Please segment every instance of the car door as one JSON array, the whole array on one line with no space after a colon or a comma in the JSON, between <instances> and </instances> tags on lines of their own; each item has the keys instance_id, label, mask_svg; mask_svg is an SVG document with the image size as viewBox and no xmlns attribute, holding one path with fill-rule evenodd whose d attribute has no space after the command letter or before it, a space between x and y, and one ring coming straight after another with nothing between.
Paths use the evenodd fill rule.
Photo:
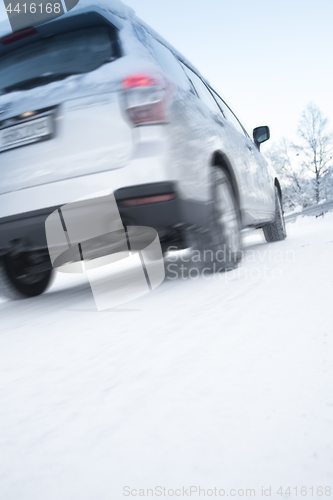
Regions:
<instances>
[{"instance_id":1,"label":"car door","mask_svg":"<svg viewBox=\"0 0 333 500\"><path fill-rule=\"evenodd\" d=\"M222 98L212 89L211 89L215 97L229 120L240 133L246 146L246 164L247 162L246 176L251 192L251 208L257 212L256 217L262 221L266 220L271 218L272 206L274 211L275 202L272 198L272 180L269 171L269 167L268 163L259 150L257 146L253 141L235 114Z\"/></svg>"},{"instance_id":2,"label":"car door","mask_svg":"<svg viewBox=\"0 0 333 500\"><path fill-rule=\"evenodd\" d=\"M182 64L183 68L194 87L197 97L195 104L197 109L199 127L197 133L199 143L207 150L206 158L204 167L206 171L211 162L212 158L214 152L231 148L230 134L225 134L225 127L228 128L225 117L215 99L205 83L193 70L183 63ZM202 131L209 132L205 140ZM243 160L239 154L238 163ZM207 174L208 188L209 190L209 177ZM237 178L237 172L235 174Z\"/></svg>"},{"instance_id":3,"label":"car door","mask_svg":"<svg viewBox=\"0 0 333 500\"><path fill-rule=\"evenodd\" d=\"M263 193L259 181L259 173L261 165L256 157L255 151L256 147L237 117L223 99L212 89L211 90L214 96L222 110L226 118L228 125L228 134L230 135L232 143L231 155L236 154L236 161L239 162L240 184L246 205L244 210L250 210L257 217L256 212L262 210L263 206Z\"/></svg>"},{"instance_id":4,"label":"car door","mask_svg":"<svg viewBox=\"0 0 333 500\"><path fill-rule=\"evenodd\" d=\"M260 152L257 146L249 136L248 139L248 146L250 153L250 161L254 166L256 170L257 184L258 189L257 193L258 197L259 209L263 212L271 212L272 208L271 183L271 178L269 174L268 162ZM263 213L261 218L265 219L265 213ZM275 206L275 202L274 200L273 206ZM269 214L269 218L272 216Z\"/></svg>"}]
</instances>

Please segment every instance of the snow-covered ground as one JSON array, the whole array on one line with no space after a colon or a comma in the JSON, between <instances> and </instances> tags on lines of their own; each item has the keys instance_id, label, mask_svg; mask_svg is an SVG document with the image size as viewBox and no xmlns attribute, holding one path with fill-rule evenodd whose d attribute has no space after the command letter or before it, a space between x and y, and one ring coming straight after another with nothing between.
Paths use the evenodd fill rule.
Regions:
<instances>
[{"instance_id":1,"label":"snow-covered ground","mask_svg":"<svg viewBox=\"0 0 333 500\"><path fill-rule=\"evenodd\" d=\"M44 296L18 303L0 302L0 500L116 500L127 497L127 492L147 497L147 489L160 486L162 497L174 496L199 498L199 493L189 487L212 489L213 497L223 488L226 496L246 497L246 489L254 488L258 499L271 486L271 498L296 498L296 488L307 487L307 498L320 498L320 487L333 486L333 212L322 217L299 218L295 224L287 224L288 240L266 245L260 230L245 236L245 253L241 268L229 273L197 278L192 264L183 262L188 254L181 253L166 260L167 280L149 295L113 310L97 312L89 286L82 278L59 275L51 290ZM284 492L290 485L292 496L281 496L277 492L281 485ZM190 270L193 279L186 279Z\"/></svg>"}]
</instances>

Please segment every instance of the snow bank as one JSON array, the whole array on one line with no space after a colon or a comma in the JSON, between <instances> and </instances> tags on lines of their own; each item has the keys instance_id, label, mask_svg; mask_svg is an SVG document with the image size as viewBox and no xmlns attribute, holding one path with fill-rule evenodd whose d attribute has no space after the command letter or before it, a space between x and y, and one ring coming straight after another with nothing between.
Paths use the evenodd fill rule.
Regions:
<instances>
[{"instance_id":1,"label":"snow bank","mask_svg":"<svg viewBox=\"0 0 333 500\"><path fill-rule=\"evenodd\" d=\"M327 212L322 215L314 216L316 215L306 215L302 216L301 214L293 224L294 228L298 231L304 228L307 232L310 227L314 231L321 231L323 227L329 224L333 225L333 211Z\"/></svg>"},{"instance_id":2,"label":"snow bank","mask_svg":"<svg viewBox=\"0 0 333 500\"><path fill-rule=\"evenodd\" d=\"M301 205L296 205L293 210L289 211L286 214L285 212L285 216L291 215L293 214L302 212L303 208Z\"/></svg>"}]
</instances>

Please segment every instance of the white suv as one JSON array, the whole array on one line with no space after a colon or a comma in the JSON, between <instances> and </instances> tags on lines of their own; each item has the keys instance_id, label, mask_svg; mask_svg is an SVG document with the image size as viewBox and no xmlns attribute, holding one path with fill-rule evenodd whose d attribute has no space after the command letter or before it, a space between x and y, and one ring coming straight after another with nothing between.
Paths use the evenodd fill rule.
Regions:
<instances>
[{"instance_id":1,"label":"white suv","mask_svg":"<svg viewBox=\"0 0 333 500\"><path fill-rule=\"evenodd\" d=\"M209 250L212 264L221 248L226 249L224 263L228 267L236 265L241 255L240 229L247 227L263 227L267 241L285 239L281 190L276 174L259 152L260 144L270 138L268 126L253 130L253 141L230 108L193 66L182 55L135 16L128 7L110 1L107 7L77 7L67 15L36 28L29 28L0 38L0 222L1 292L13 296L33 296L42 293L48 285L52 270L46 244L45 219L57 208L78 199L106 189L113 191L124 225L150 226L157 230L164 251L171 245L181 248L192 246L204 254Z\"/></svg>"}]
</instances>

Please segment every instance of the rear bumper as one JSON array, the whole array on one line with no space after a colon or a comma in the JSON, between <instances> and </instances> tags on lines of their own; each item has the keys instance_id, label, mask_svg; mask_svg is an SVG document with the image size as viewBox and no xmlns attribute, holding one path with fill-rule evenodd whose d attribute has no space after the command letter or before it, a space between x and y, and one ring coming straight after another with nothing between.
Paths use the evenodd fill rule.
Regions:
<instances>
[{"instance_id":1,"label":"rear bumper","mask_svg":"<svg viewBox=\"0 0 333 500\"><path fill-rule=\"evenodd\" d=\"M114 193L124 225L139 225L153 227L158 231L161 239L175 231L181 226L190 222L188 215L197 213L203 215L202 206L196 209L178 197L175 184L171 182L160 182L156 183L145 184L118 189ZM53 211L58 209L60 205L11 216L0 219L0 253L4 254L15 247L20 246L25 250L47 249L45 229L45 222L47 218ZM175 195L172 200L129 207L125 206L124 201L162 195Z\"/></svg>"},{"instance_id":2,"label":"rear bumper","mask_svg":"<svg viewBox=\"0 0 333 500\"><path fill-rule=\"evenodd\" d=\"M175 184L171 182L160 182L122 188L114 192L115 197L121 217L125 225L139 225L153 227L158 230L169 227L174 227L182 222L182 218L181 201L177 195ZM169 201L165 201L154 203L147 203L140 205L129 207L124 204L129 200L139 200L164 195L172 195L175 197Z\"/></svg>"},{"instance_id":3,"label":"rear bumper","mask_svg":"<svg viewBox=\"0 0 333 500\"><path fill-rule=\"evenodd\" d=\"M0 219L0 255L6 253L12 249L19 246L23 249L43 249L47 248L45 229L45 222L48 216L55 210L59 208L57 206L7 217Z\"/></svg>"}]
</instances>

